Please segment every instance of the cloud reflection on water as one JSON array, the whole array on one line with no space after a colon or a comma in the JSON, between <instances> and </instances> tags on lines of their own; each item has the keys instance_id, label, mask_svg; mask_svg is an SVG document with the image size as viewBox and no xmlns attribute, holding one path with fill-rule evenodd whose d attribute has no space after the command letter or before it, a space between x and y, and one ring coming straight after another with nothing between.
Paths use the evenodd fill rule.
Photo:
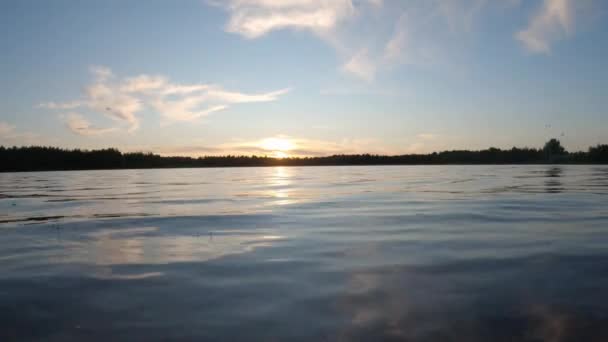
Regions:
<instances>
[{"instance_id":1,"label":"cloud reflection on water","mask_svg":"<svg viewBox=\"0 0 608 342\"><path fill-rule=\"evenodd\" d=\"M12 197L0 200L2 205L15 201L17 205L8 212L9 218L38 217L36 226L15 222L3 224L0 242L0 318L12 330L0 331L1 340L67 340L117 340L123 335L142 340L393 340L426 341L608 341L606 311L608 280L606 276L607 168L563 165L561 172L545 165L511 167L507 166L370 167L201 169L1 175L0 192ZM547 192L547 181L560 181L560 192ZM73 201L48 203L46 195L58 195ZM45 221L49 214L66 216ZM107 186L92 188L94 182Z\"/></svg>"}]
</instances>

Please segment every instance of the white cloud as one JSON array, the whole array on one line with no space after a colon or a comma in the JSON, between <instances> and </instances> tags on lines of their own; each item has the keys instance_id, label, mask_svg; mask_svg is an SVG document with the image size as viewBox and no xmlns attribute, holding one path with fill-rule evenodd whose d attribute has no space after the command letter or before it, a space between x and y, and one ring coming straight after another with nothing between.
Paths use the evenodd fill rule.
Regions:
<instances>
[{"instance_id":1,"label":"white cloud","mask_svg":"<svg viewBox=\"0 0 608 342\"><path fill-rule=\"evenodd\" d=\"M108 128L101 128L93 126L92 124L81 115L77 113L68 113L63 116L67 127L73 132L79 135L88 136L97 136L116 131L116 128L112 127Z\"/></svg>"},{"instance_id":2,"label":"white cloud","mask_svg":"<svg viewBox=\"0 0 608 342\"><path fill-rule=\"evenodd\" d=\"M408 1L354 0L234 0L216 1L210 0L230 13L225 30L250 39L260 38L273 31L289 29L309 31L333 47L341 59L340 70L368 82L374 80L376 76L402 65L422 67L441 65L453 65L467 56L467 45L472 43L467 38L475 28L476 20L490 9L503 11L522 6L523 0L414 0ZM595 0L539 0L542 4L540 10L531 19L528 27L514 35L529 51L536 53L548 53L554 42L565 37L573 31L574 15L581 6Z\"/></svg>"},{"instance_id":3,"label":"white cloud","mask_svg":"<svg viewBox=\"0 0 608 342\"><path fill-rule=\"evenodd\" d=\"M359 1L347 0L230 0L222 2L213 2L229 11L230 16L226 27L226 31L251 39L259 38L273 31L287 29L310 31L328 43L345 56L342 70L368 81L372 80L375 72L375 62L371 56L360 52L366 48L350 46L345 36L351 34L350 30L343 30L339 27L347 23L355 25L353 20L365 13L367 9L382 9L384 1L380 0L363 0Z\"/></svg>"},{"instance_id":4,"label":"white cloud","mask_svg":"<svg viewBox=\"0 0 608 342\"><path fill-rule=\"evenodd\" d=\"M274 30L289 28L310 30L319 33L333 29L339 22L355 14L355 8L351 0L228 0L221 3L230 13L230 18L226 27L227 32L237 33L247 38L256 38L264 35Z\"/></svg>"},{"instance_id":5,"label":"white cloud","mask_svg":"<svg viewBox=\"0 0 608 342\"><path fill-rule=\"evenodd\" d=\"M84 99L62 103L50 102L41 104L37 107L51 109L71 109L82 107L104 115L118 123L127 125L128 131L132 132L138 129L140 122L139 113L146 108L156 110L166 121L192 121L207 115L227 108L232 104L276 101L281 96L287 93L291 89L284 89L263 93L248 93L226 90L217 85L203 84L180 84L172 83L165 77L145 74L121 79L117 79L109 68L103 67L95 67L90 69L94 76L94 82L85 89ZM110 128L101 129L93 127L80 116L73 113L68 116L68 126L73 132L83 135L97 135L109 132Z\"/></svg>"},{"instance_id":6,"label":"white cloud","mask_svg":"<svg viewBox=\"0 0 608 342\"><path fill-rule=\"evenodd\" d=\"M233 103L246 103L263 102L267 102L276 101L278 97L285 94L291 90L288 88L279 90L267 93L255 94L247 94L222 90L221 88L212 88L207 91L208 98L222 102Z\"/></svg>"},{"instance_id":7,"label":"white cloud","mask_svg":"<svg viewBox=\"0 0 608 342\"><path fill-rule=\"evenodd\" d=\"M419 65L433 64L454 48L459 48L458 36L470 31L478 14L488 1L484 0L421 0L411 1L353 0L228 0L221 2L215 0L216 4L226 9L230 15L225 30L252 39L261 37L273 31L286 29L305 30L310 31L333 47L342 59L341 66L342 71L369 82L375 79L376 74L402 64Z\"/></svg>"},{"instance_id":8,"label":"white cloud","mask_svg":"<svg viewBox=\"0 0 608 342\"><path fill-rule=\"evenodd\" d=\"M118 87L102 82L98 82L93 84L86 89L86 94L88 98L88 104L90 108L98 112L103 113L110 118L119 122L125 122L129 124L129 131L135 131L139 126L139 120L136 114L143 108L140 99L127 93L121 91Z\"/></svg>"},{"instance_id":9,"label":"white cloud","mask_svg":"<svg viewBox=\"0 0 608 342\"><path fill-rule=\"evenodd\" d=\"M418 2L412 2L411 5L402 7L398 19L394 22L392 34L384 46L383 54L379 61L381 65L390 68L398 65L425 66L449 65L454 63L455 56L466 49L467 38L470 34L481 11L488 4L486 0L429 0L422 5Z\"/></svg>"},{"instance_id":10,"label":"white cloud","mask_svg":"<svg viewBox=\"0 0 608 342\"><path fill-rule=\"evenodd\" d=\"M408 47L409 35L409 31L407 27L408 22L406 14L402 14L395 26L395 29L393 35L386 44L384 53L385 57L388 61L395 61L399 60L404 52Z\"/></svg>"},{"instance_id":11,"label":"white cloud","mask_svg":"<svg viewBox=\"0 0 608 342\"><path fill-rule=\"evenodd\" d=\"M376 65L370 57L367 49L363 49L358 53L351 58L348 62L343 65L342 70L349 73L354 75L364 80L369 81L373 80L375 76L376 70Z\"/></svg>"},{"instance_id":12,"label":"white cloud","mask_svg":"<svg viewBox=\"0 0 608 342\"><path fill-rule=\"evenodd\" d=\"M151 91L166 87L168 81L163 77L159 76L143 75L138 76L125 79L120 89L125 92L144 92Z\"/></svg>"},{"instance_id":13,"label":"white cloud","mask_svg":"<svg viewBox=\"0 0 608 342\"><path fill-rule=\"evenodd\" d=\"M543 4L540 10L531 20L527 28L517 33L516 37L525 47L529 51L533 53L549 53L551 50L551 44L556 41L562 39L572 32L574 19L573 8L574 4L572 0L543 0Z\"/></svg>"},{"instance_id":14,"label":"white cloud","mask_svg":"<svg viewBox=\"0 0 608 342\"><path fill-rule=\"evenodd\" d=\"M199 108L204 99L203 97L188 97L180 100L173 100L159 99L152 103L152 105L158 112L163 113L163 116L167 119L175 121L192 121L215 112L223 110L228 107L224 105L218 105L210 108L200 109Z\"/></svg>"}]
</instances>

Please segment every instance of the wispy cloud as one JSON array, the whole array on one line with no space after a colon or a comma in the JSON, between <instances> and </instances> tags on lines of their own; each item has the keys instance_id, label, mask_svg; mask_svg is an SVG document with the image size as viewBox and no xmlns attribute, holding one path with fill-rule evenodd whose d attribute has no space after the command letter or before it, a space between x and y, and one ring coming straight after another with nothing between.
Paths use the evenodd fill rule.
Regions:
<instances>
[{"instance_id":1,"label":"wispy cloud","mask_svg":"<svg viewBox=\"0 0 608 342\"><path fill-rule=\"evenodd\" d=\"M210 99L222 102L231 103L244 103L267 102L276 101L278 97L287 93L291 90L288 88L266 93L256 94L247 94L235 92L226 91L220 88L210 88L207 92L206 96Z\"/></svg>"},{"instance_id":2,"label":"wispy cloud","mask_svg":"<svg viewBox=\"0 0 608 342\"><path fill-rule=\"evenodd\" d=\"M339 154L354 154L363 153L392 154L397 153L398 149L383 145L381 141L374 139L351 139L347 138L334 140L327 140L300 138L283 135L277 135L254 140L239 140L215 145L193 144L186 146L160 146L149 148L133 148L129 150L143 150L166 155L186 155L193 156L216 155L252 155L276 157L293 156L302 157L325 156Z\"/></svg>"},{"instance_id":3,"label":"wispy cloud","mask_svg":"<svg viewBox=\"0 0 608 342\"><path fill-rule=\"evenodd\" d=\"M395 24L393 34L384 46L384 50L379 62L385 65L399 65L403 64L418 65L428 65L435 64L442 55L442 50L443 44L440 42L443 38L441 33L435 31L439 25L433 20L429 20L429 14L424 14L412 10L403 12Z\"/></svg>"},{"instance_id":4,"label":"wispy cloud","mask_svg":"<svg viewBox=\"0 0 608 342\"><path fill-rule=\"evenodd\" d=\"M256 38L264 35L272 31L287 28L312 31L317 33L321 33L334 29L339 22L355 14L355 8L351 0L229 0L220 2L216 1L211 3L219 4L230 11L230 17L226 27L227 32L237 33L248 38Z\"/></svg>"},{"instance_id":5,"label":"wispy cloud","mask_svg":"<svg viewBox=\"0 0 608 342\"><path fill-rule=\"evenodd\" d=\"M394 23L392 34L384 46L383 53L379 58L379 64L390 67L398 65L426 66L450 63L454 55L461 51L465 45L468 37L475 26L476 20L480 15L483 9L488 6L487 0L429 0L424 2L415 1L401 7L398 12L399 16Z\"/></svg>"},{"instance_id":6,"label":"wispy cloud","mask_svg":"<svg viewBox=\"0 0 608 342\"><path fill-rule=\"evenodd\" d=\"M234 139L228 142L215 144L207 144L204 140L194 141L186 145L135 147L126 148L130 151L144 151L156 153L167 156L185 155L194 157L203 156L238 155L251 155L275 157L311 157L347 154L360 154L365 153L387 155L396 155L410 153L426 153L446 149L445 141L448 137L434 133L422 133L390 143L380 138L349 138L319 139L298 137L282 134L264 137L252 140L246 139Z\"/></svg>"},{"instance_id":7,"label":"wispy cloud","mask_svg":"<svg viewBox=\"0 0 608 342\"><path fill-rule=\"evenodd\" d=\"M81 101L73 101L71 102L60 103L52 102L48 102L39 104L37 107L40 108L50 109L57 110L74 109L80 107L84 105Z\"/></svg>"},{"instance_id":8,"label":"wispy cloud","mask_svg":"<svg viewBox=\"0 0 608 342\"><path fill-rule=\"evenodd\" d=\"M140 99L122 91L116 84L111 83L113 75L109 68L103 67L95 67L91 69L95 77L95 82L86 89L87 102L89 107L97 112L103 113L110 118L118 122L126 122L129 126L129 131L135 131L139 126L139 119L136 115L143 107Z\"/></svg>"},{"instance_id":9,"label":"wispy cloud","mask_svg":"<svg viewBox=\"0 0 608 342\"><path fill-rule=\"evenodd\" d=\"M130 132L137 130L140 124L140 118L138 114L146 108L154 110L164 118L165 122L184 121L192 121L227 108L232 104L276 101L281 96L289 92L289 88L263 93L247 93L225 90L221 86L210 84L182 84L170 82L166 77L146 74L121 79L117 78L108 67L92 67L91 71L93 75L93 81L85 90L83 99L61 103L57 102L42 103L37 107L55 110L80 108L103 114L121 125L126 125ZM67 117L68 128L75 133L88 136L106 133L115 128L97 128L90 125L81 114L72 112Z\"/></svg>"},{"instance_id":10,"label":"wispy cloud","mask_svg":"<svg viewBox=\"0 0 608 342\"><path fill-rule=\"evenodd\" d=\"M375 62L370 58L369 53L367 49L364 49L355 55L347 62L343 65L342 70L346 72L354 75L364 80L368 81L372 81L375 77L377 67Z\"/></svg>"},{"instance_id":11,"label":"wispy cloud","mask_svg":"<svg viewBox=\"0 0 608 342\"><path fill-rule=\"evenodd\" d=\"M226 30L250 39L259 38L273 31L285 29L305 30L313 33L334 48L343 60L340 67L342 71L369 82L373 81L377 73L401 64L428 64L442 54L441 46L453 41L455 33L469 32L477 15L488 0L437 0L388 2L377 0L230 0L222 2L212 2L226 9L230 13ZM386 35L393 28L393 34ZM453 33L449 37L445 32Z\"/></svg>"},{"instance_id":12,"label":"wispy cloud","mask_svg":"<svg viewBox=\"0 0 608 342\"><path fill-rule=\"evenodd\" d=\"M419 133L421 134L417 134L416 137L423 140L433 140L437 138L437 135L432 133Z\"/></svg>"},{"instance_id":13,"label":"wispy cloud","mask_svg":"<svg viewBox=\"0 0 608 342\"><path fill-rule=\"evenodd\" d=\"M477 21L492 9L503 11L521 7L522 0L491 1L487 0L415 0L411 1L351 0L235 0L217 1L209 0L224 9L230 14L225 27L226 31L251 39L263 37L273 31L289 29L311 32L335 49L341 60L339 70L368 82L375 81L377 75L391 71L396 67L406 65L410 66L451 65L466 54L467 37L474 31ZM514 35L532 53L549 53L553 43L571 34L574 29L574 19L577 9L595 0L539 0L541 7L531 19L527 27Z\"/></svg>"},{"instance_id":14,"label":"wispy cloud","mask_svg":"<svg viewBox=\"0 0 608 342\"><path fill-rule=\"evenodd\" d=\"M65 121L67 127L74 133L85 136L98 136L118 130L114 127L106 128L100 128L93 125L81 115L77 113L68 113L62 116Z\"/></svg>"},{"instance_id":15,"label":"wispy cloud","mask_svg":"<svg viewBox=\"0 0 608 342\"><path fill-rule=\"evenodd\" d=\"M157 110L162 113L165 118L171 121L192 121L208 115L212 113L226 109L228 106L220 105L199 110L200 104L205 101L203 97L188 97L178 100L167 100L163 98L159 99L152 103L152 106Z\"/></svg>"},{"instance_id":16,"label":"wispy cloud","mask_svg":"<svg viewBox=\"0 0 608 342\"><path fill-rule=\"evenodd\" d=\"M533 53L549 53L551 50L551 45L556 41L562 39L571 33L573 29L574 17L574 4L572 0L543 0L542 8L532 18L527 28L517 33L516 37L525 47L529 51Z\"/></svg>"},{"instance_id":17,"label":"wispy cloud","mask_svg":"<svg viewBox=\"0 0 608 342\"><path fill-rule=\"evenodd\" d=\"M112 71L109 67L97 65L95 66L90 67L90 71L94 74L98 82L103 82L113 77L114 75Z\"/></svg>"},{"instance_id":18,"label":"wispy cloud","mask_svg":"<svg viewBox=\"0 0 608 342\"><path fill-rule=\"evenodd\" d=\"M353 20L364 14L368 8L378 9L383 7L383 0L363 0L359 1L347 0L229 0L221 2L215 1L210 2L225 8L229 12L230 16L225 28L227 32L238 34L249 39L259 38L273 31L288 29L309 31L325 41L346 57L342 67L343 71L370 82L374 77L376 67L365 48L349 46L345 35L351 35L350 29L344 30L339 27L346 24L354 25Z\"/></svg>"}]
</instances>

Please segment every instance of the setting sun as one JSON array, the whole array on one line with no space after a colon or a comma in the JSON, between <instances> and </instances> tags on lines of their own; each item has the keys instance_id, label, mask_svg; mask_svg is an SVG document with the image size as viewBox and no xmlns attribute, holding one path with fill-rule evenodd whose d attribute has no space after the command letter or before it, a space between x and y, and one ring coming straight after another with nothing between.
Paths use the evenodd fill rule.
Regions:
<instances>
[{"instance_id":1,"label":"setting sun","mask_svg":"<svg viewBox=\"0 0 608 342\"><path fill-rule=\"evenodd\" d=\"M293 143L289 139L283 138L269 138L262 140L262 141L260 145L263 149L271 151L288 151L294 148L295 147Z\"/></svg>"},{"instance_id":2,"label":"setting sun","mask_svg":"<svg viewBox=\"0 0 608 342\"><path fill-rule=\"evenodd\" d=\"M265 139L260 142L259 147L267 151L272 152L272 156L276 158L285 158L289 157L287 152L295 148L295 144L290 140L286 138L274 137Z\"/></svg>"}]
</instances>

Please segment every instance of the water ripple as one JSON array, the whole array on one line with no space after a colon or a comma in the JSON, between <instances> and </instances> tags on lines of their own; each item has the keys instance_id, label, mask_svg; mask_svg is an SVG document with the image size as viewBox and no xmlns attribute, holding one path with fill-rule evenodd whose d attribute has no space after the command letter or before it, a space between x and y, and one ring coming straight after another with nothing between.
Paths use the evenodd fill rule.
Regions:
<instances>
[{"instance_id":1,"label":"water ripple","mask_svg":"<svg viewBox=\"0 0 608 342\"><path fill-rule=\"evenodd\" d=\"M516 341L608 341L608 196L608 167L535 165L531 166L443 166L331 167L91 171L0 174L0 305L0 340L146 340L220 341L277 340Z\"/></svg>"}]
</instances>

